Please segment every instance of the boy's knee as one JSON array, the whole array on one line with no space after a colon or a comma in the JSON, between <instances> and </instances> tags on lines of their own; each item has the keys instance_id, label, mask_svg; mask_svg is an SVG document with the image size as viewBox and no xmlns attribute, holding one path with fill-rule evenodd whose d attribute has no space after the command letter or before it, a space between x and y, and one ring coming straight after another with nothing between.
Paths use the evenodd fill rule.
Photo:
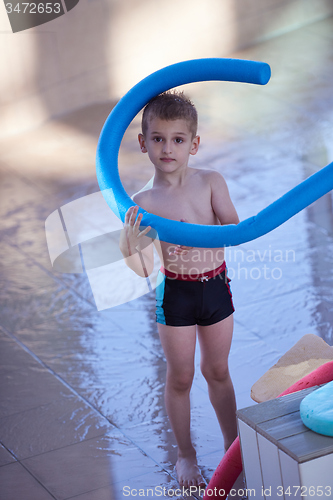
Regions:
<instances>
[{"instance_id":1,"label":"boy's knee","mask_svg":"<svg viewBox=\"0 0 333 500\"><path fill-rule=\"evenodd\" d=\"M167 377L168 383L173 389L180 392L184 392L190 390L192 385L194 374L194 372L189 370L189 371L174 372L170 372Z\"/></svg>"},{"instance_id":2,"label":"boy's knee","mask_svg":"<svg viewBox=\"0 0 333 500\"><path fill-rule=\"evenodd\" d=\"M202 365L201 368L202 373L207 382L223 382L228 380L229 378L229 371L228 366L224 366L219 364L220 365L213 366L215 365Z\"/></svg>"}]
</instances>

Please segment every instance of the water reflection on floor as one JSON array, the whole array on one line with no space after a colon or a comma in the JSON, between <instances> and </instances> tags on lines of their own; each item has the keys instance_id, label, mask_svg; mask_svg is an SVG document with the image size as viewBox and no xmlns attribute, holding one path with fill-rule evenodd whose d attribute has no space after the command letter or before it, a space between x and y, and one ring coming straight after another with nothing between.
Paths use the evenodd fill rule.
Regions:
<instances>
[{"instance_id":1,"label":"water reflection on floor","mask_svg":"<svg viewBox=\"0 0 333 500\"><path fill-rule=\"evenodd\" d=\"M94 159L97 137L109 110L106 104L100 106L89 123L89 109L49 123L40 129L6 141L1 146L1 206L0 337L1 346L0 459L0 497L6 499L66 499L93 500L120 499L132 488L177 487L174 477L175 443L166 415L163 398L166 365L155 326L153 293L114 308L97 312L86 274L57 274L51 267L45 241L44 222L51 212L68 202L97 191L94 168ZM197 105L200 117L201 151L194 159L193 165L218 169L225 176L241 220L253 215L314 172L333 160L333 96L331 84L333 73L333 21L329 19L239 53L235 57L264 60L272 65L272 82L265 88L225 83L191 84L187 90ZM273 232L253 242L226 251L236 310L234 340L230 356L230 365L239 407L251 405L250 390L253 383L306 333L316 333L332 346L333 222L331 192ZM208 480L222 457L223 441L209 401L205 382L199 371L199 356L197 352L195 379L192 392L193 437L204 474ZM120 155L121 177L129 193L133 193L148 180L152 172L146 160L132 145L139 127L136 120L126 134ZM79 127L83 115L90 125L90 136Z\"/></svg>"}]
</instances>

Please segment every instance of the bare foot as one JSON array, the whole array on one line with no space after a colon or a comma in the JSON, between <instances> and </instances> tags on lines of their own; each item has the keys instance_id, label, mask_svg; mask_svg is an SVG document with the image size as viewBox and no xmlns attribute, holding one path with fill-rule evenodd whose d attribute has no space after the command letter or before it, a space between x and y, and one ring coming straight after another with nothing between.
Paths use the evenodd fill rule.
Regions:
<instances>
[{"instance_id":1,"label":"bare foot","mask_svg":"<svg viewBox=\"0 0 333 500\"><path fill-rule=\"evenodd\" d=\"M184 457L178 457L176 465L176 472L178 481L181 487L185 487L186 488L192 486L203 488L206 486L205 482L200 472L195 455Z\"/></svg>"}]
</instances>

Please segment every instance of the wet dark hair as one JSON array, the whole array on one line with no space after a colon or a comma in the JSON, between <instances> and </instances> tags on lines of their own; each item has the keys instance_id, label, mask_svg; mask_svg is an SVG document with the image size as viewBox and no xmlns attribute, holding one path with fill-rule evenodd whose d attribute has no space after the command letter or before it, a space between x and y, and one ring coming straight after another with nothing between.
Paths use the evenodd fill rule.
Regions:
<instances>
[{"instance_id":1,"label":"wet dark hair","mask_svg":"<svg viewBox=\"0 0 333 500\"><path fill-rule=\"evenodd\" d=\"M197 132L198 118L196 108L189 98L182 92L176 91L168 91L162 93L150 100L148 104L145 106L142 117L142 132L144 136L147 132L149 120L155 117L168 121L180 119L186 120L193 137L195 137Z\"/></svg>"}]
</instances>

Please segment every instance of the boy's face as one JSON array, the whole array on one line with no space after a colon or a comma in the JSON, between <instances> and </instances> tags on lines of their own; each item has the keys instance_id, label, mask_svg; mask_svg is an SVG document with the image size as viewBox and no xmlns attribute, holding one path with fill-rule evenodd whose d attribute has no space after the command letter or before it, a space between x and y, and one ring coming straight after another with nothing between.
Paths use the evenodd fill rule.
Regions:
<instances>
[{"instance_id":1,"label":"boy's face","mask_svg":"<svg viewBox=\"0 0 333 500\"><path fill-rule=\"evenodd\" d=\"M194 155L198 150L200 139L198 135L193 138L188 124L185 120L181 119L167 121L155 117L149 120L147 131L145 135L139 133L139 141L142 153L148 152L149 158L156 168L164 172L172 172L187 167L189 156L190 154Z\"/></svg>"}]
</instances>

